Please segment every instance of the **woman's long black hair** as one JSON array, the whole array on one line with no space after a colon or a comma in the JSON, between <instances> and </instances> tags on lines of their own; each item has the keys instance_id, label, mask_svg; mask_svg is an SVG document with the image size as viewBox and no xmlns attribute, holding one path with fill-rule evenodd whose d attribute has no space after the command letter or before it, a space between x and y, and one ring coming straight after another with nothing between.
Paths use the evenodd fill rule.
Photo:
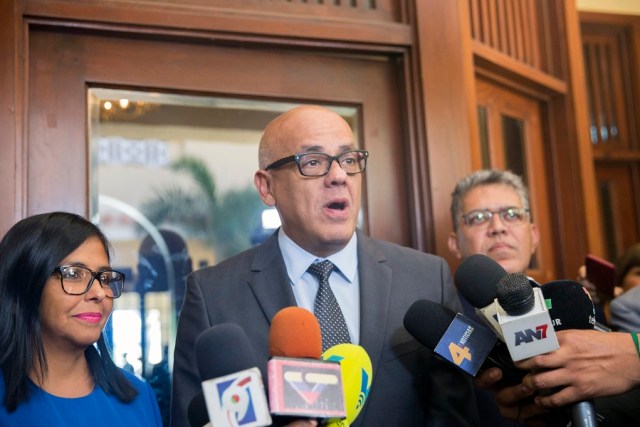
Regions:
<instances>
[{"instance_id":1,"label":"woman's long black hair","mask_svg":"<svg viewBox=\"0 0 640 427\"><path fill-rule=\"evenodd\" d=\"M3 372L6 392L3 404L12 413L21 403L29 400L29 373L33 371L47 375L47 361L41 337L39 310L42 292L46 282L60 262L89 238L96 237L102 242L108 257L110 247L106 238L99 228L79 215L63 212L54 212L31 216L20 221L11 228L0 242L0 368ZM111 358L103 333L95 346L91 345L85 351L85 356L96 385L123 402L132 402L138 393L134 386L127 380Z\"/></svg>"}]
</instances>

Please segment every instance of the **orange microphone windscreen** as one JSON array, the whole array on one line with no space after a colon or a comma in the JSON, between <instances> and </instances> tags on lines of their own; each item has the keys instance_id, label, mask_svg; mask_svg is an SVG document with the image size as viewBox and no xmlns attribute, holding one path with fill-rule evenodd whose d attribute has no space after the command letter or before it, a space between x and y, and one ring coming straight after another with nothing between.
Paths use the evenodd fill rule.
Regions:
<instances>
[{"instance_id":1,"label":"orange microphone windscreen","mask_svg":"<svg viewBox=\"0 0 640 427\"><path fill-rule=\"evenodd\" d=\"M322 352L322 341L319 323L314 314L303 308L293 306L282 309L273 317L269 333L269 352L271 356L295 358L303 358L320 359Z\"/></svg>"}]
</instances>

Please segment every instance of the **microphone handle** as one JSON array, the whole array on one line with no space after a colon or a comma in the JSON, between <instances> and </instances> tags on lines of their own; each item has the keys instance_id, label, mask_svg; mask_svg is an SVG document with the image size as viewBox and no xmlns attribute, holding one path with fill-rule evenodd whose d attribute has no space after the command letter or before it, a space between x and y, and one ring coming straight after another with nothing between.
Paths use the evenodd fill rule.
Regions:
<instances>
[{"instance_id":1,"label":"microphone handle","mask_svg":"<svg viewBox=\"0 0 640 427\"><path fill-rule=\"evenodd\" d=\"M571 407L571 413L572 427L597 427L598 425L596 414L596 410L592 401L583 401L575 403Z\"/></svg>"}]
</instances>

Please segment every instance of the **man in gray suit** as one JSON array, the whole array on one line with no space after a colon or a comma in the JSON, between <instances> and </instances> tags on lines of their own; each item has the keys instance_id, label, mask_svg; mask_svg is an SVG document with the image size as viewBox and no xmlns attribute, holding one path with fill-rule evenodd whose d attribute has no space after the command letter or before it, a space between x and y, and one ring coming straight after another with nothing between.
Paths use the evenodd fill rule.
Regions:
<instances>
[{"instance_id":1,"label":"man in gray suit","mask_svg":"<svg viewBox=\"0 0 640 427\"><path fill-rule=\"evenodd\" d=\"M212 267L196 271L189 276L184 303L180 316L175 351L172 426L186 426L188 401L200 390L200 380L196 368L193 342L199 334L213 325L229 322L241 325L253 345L264 373L268 356L268 337L271 318L286 306L298 306L312 310L319 281L306 270L315 261L329 259L337 267L330 277L330 285L344 315L351 343L362 345L372 360L373 380L369 396L354 426L456 426L473 425L477 422L471 381L449 363L434 358L431 352L414 340L403 327L403 318L410 305L418 299L429 299L459 311L460 305L447 264L442 258L367 237L355 229L361 201L362 173L366 166L367 152L356 148L352 131L347 123L337 114L323 107L303 105L275 118L266 128L259 146L259 168L253 180L264 203L277 209L283 225L264 243Z\"/></svg>"}]
</instances>

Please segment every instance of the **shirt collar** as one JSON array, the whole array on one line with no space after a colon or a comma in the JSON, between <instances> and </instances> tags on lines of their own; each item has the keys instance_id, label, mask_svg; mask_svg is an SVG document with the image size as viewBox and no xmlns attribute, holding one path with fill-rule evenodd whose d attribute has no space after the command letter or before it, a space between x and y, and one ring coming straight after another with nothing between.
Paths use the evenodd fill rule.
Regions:
<instances>
[{"instance_id":1,"label":"shirt collar","mask_svg":"<svg viewBox=\"0 0 640 427\"><path fill-rule=\"evenodd\" d=\"M294 284L298 282L311 264L316 260L322 260L299 246L285 234L281 227L278 233L278 241L291 283ZM327 257L338 269L345 279L352 283L355 279L357 268L357 233L354 232L353 236L344 248L338 252Z\"/></svg>"}]
</instances>

